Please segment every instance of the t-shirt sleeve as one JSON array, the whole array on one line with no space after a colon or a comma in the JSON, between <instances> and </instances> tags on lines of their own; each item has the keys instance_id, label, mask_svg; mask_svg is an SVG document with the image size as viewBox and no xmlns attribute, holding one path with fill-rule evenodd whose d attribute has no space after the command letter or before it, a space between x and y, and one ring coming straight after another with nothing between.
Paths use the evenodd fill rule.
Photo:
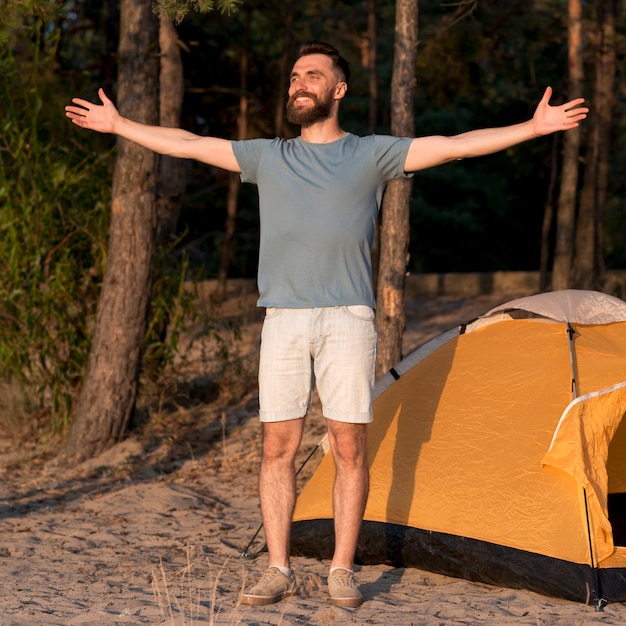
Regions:
<instances>
[{"instance_id":1,"label":"t-shirt sleeve","mask_svg":"<svg viewBox=\"0 0 626 626\"><path fill-rule=\"evenodd\" d=\"M409 148L413 139L406 137L399 137L380 135L374 135L375 148L375 156L379 172L384 180L389 180L397 178L409 178L413 176L412 172L408 173L404 171L404 166Z\"/></svg>"},{"instance_id":2,"label":"t-shirt sleeve","mask_svg":"<svg viewBox=\"0 0 626 626\"><path fill-rule=\"evenodd\" d=\"M245 183L250 183L257 184L258 167L262 156L263 151L271 142L271 140L265 139L252 139L248 140L233 141L232 145L235 156L241 170L241 181Z\"/></svg>"}]
</instances>

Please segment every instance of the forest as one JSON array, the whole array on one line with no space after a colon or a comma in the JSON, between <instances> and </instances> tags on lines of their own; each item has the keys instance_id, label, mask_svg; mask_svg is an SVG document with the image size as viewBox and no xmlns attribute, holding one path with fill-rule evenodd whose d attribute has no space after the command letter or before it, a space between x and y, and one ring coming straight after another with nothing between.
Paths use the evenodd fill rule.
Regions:
<instances>
[{"instance_id":1,"label":"forest","mask_svg":"<svg viewBox=\"0 0 626 626\"><path fill-rule=\"evenodd\" d=\"M0 379L22 391L18 401L50 417L53 428L63 430L113 381L106 377L88 393L86 382L95 376L89 357L111 338L98 333L106 318L119 310L119 302L105 312L102 302L120 233L145 228L133 219L116 223L116 197L138 193L140 174L127 166L144 158L119 146L114 137L81 131L65 120L64 107L76 96L95 102L99 86L131 117L148 110L146 119L208 135L235 139L297 135L283 117L288 73L299 43L313 38L333 43L351 63L352 79L341 113L342 127L356 134L391 134L398 97L392 88L397 57L399 9L412 11L417 33L411 106L415 135L452 135L475 128L506 125L529 119L547 86L554 88L554 104L583 96L592 113L576 133L559 134L523 144L500 154L453 163L417 173L411 183L405 272L488 272L502 270L541 270L545 287L601 288L605 270L626 268L626 85L624 75L626 21L621 0L522 0L446 2L442 0L275 0L209 1L83 0L0 0L0 268ZM126 354L115 366L131 384L122 403L127 407L110 437L119 437L128 425L140 376L156 376L176 347L176 330L192 305L183 286L195 280L255 277L258 245L257 189L222 171L189 162L173 164L163 158L155 167L156 190L144 192L159 198L151 210L157 233L145 253L147 296L127 313L133 327ZM164 66L172 59L173 77L165 78ZM159 79L148 78L153 63ZM15 409L4 402L3 416ZM134 207L148 201L137 196Z\"/></svg>"}]
</instances>

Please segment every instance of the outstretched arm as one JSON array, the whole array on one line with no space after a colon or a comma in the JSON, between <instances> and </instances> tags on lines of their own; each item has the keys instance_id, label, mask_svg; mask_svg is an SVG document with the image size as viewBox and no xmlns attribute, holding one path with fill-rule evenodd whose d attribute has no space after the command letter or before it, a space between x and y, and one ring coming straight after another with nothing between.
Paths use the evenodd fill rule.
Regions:
<instances>
[{"instance_id":1,"label":"outstretched arm","mask_svg":"<svg viewBox=\"0 0 626 626\"><path fill-rule=\"evenodd\" d=\"M103 104L99 105L79 98L72 99L73 105L66 106L66 115L77 126L103 133L111 133L123 137L158 153L176 157L193 159L228 170L236 172L241 171L233 153L231 141L214 137L203 137L181 129L146 125L121 116L112 102L100 88L98 94Z\"/></svg>"},{"instance_id":2,"label":"outstretched arm","mask_svg":"<svg viewBox=\"0 0 626 626\"><path fill-rule=\"evenodd\" d=\"M506 127L476 130L449 137L441 136L420 137L413 140L409 149L405 163L405 172L412 172L455 160L486 155L506 149L519 143L558 131L568 130L577 127L587 116L589 109L581 106L585 99L579 98L558 106L548 105L552 92L552 88L548 86L531 120Z\"/></svg>"}]
</instances>

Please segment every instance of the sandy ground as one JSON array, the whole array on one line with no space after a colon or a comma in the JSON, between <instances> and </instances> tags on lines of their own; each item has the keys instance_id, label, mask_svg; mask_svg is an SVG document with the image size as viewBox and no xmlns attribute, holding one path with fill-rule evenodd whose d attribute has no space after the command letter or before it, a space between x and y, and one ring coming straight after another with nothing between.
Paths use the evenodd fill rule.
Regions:
<instances>
[{"instance_id":1,"label":"sandy ground","mask_svg":"<svg viewBox=\"0 0 626 626\"><path fill-rule=\"evenodd\" d=\"M197 341L176 369L183 382L176 397L164 393L157 411L152 405L150 418L126 440L98 458L73 468L60 465L44 445L20 445L6 437L0 447L0 626L100 626L118 624L164 624L180 626L193 624L298 625L358 624L385 625L541 625L626 624L626 604L611 604L600 612L588 606L531 593L455 579L415 569L378 566L358 567L357 578L367 601L357 610L329 606L325 586L328 564L315 559L296 557L293 564L299 579L299 595L270 607L239 606L240 589L256 579L266 565L266 554L251 559L241 556L261 525L255 484L260 448L256 390L252 384L260 326L259 315L244 307L242 336L229 346L242 356L243 370L233 373L229 392L217 391L207 380L215 347ZM464 299L410 300L407 304L406 353L440 332L472 318L509 298L493 296ZM303 460L323 436L324 426L317 404L309 416L301 454ZM320 459L317 452L299 476L301 485ZM262 530L248 551L255 555L263 546Z\"/></svg>"}]
</instances>

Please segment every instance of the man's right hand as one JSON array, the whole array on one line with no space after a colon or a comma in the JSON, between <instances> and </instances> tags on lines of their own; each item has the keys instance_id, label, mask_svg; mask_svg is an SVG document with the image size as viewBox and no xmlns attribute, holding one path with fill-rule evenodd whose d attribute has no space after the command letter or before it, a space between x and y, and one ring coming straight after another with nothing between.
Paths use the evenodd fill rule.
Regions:
<instances>
[{"instance_id":1,"label":"man's right hand","mask_svg":"<svg viewBox=\"0 0 626 626\"><path fill-rule=\"evenodd\" d=\"M69 105L65 107L66 115L73 123L80 127L103 133L115 133L115 126L120 116L112 101L107 97L102 88L98 89L98 95L103 104L101 105L95 104L80 98L73 98L72 103L77 106Z\"/></svg>"}]
</instances>

